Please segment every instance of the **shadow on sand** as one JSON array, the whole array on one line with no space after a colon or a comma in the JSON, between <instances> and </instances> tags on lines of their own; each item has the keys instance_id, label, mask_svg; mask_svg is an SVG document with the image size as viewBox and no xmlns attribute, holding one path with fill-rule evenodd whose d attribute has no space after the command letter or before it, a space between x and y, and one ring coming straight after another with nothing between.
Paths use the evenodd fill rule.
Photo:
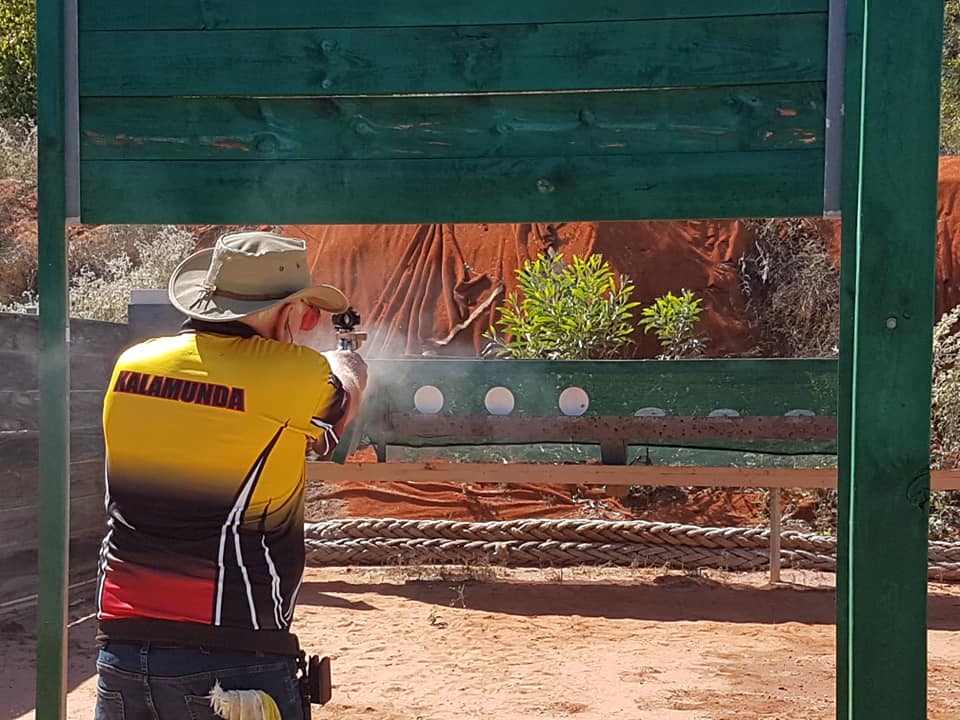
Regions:
<instances>
[{"instance_id":1,"label":"shadow on sand","mask_svg":"<svg viewBox=\"0 0 960 720\"><path fill-rule=\"evenodd\" d=\"M418 580L372 583L341 581L305 582L300 591L299 604L320 606L354 607L359 610L375 610L377 596L395 596L431 605L447 605L462 592L466 608L496 613L530 616L553 615L637 619L663 622L700 620L717 622L773 624L790 622L829 625L835 622L835 594L833 588L816 588L794 585L763 587L722 583L699 577L667 575L650 582L622 583L596 582L526 582L507 579L488 581ZM939 594L932 588L929 600L929 628L933 630L960 630L960 595ZM340 595L350 595L347 601Z\"/></svg>"}]
</instances>

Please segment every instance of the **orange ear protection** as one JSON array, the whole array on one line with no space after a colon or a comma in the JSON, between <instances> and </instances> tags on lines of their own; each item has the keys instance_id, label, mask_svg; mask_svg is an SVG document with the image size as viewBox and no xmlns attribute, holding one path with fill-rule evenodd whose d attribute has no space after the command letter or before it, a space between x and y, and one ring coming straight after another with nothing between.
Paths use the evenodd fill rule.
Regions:
<instances>
[{"instance_id":1,"label":"orange ear protection","mask_svg":"<svg viewBox=\"0 0 960 720\"><path fill-rule=\"evenodd\" d=\"M319 310L313 306L305 303L305 307L302 313L300 323L300 331L309 331L314 329L319 322L321 314Z\"/></svg>"}]
</instances>

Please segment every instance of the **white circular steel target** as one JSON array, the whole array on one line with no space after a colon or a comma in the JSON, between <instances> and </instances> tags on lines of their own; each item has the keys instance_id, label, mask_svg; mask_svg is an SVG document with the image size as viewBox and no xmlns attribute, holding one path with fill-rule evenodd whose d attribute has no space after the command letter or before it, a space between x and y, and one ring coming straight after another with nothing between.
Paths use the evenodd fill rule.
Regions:
<instances>
[{"instance_id":1,"label":"white circular steel target","mask_svg":"<svg viewBox=\"0 0 960 720\"><path fill-rule=\"evenodd\" d=\"M560 394L558 402L561 412L567 416L579 416L584 414L587 410L589 406L589 395L580 387L573 386L567 388Z\"/></svg>"},{"instance_id":2,"label":"white circular steel target","mask_svg":"<svg viewBox=\"0 0 960 720\"><path fill-rule=\"evenodd\" d=\"M483 401L488 412L493 415L509 415L513 410L515 406L515 399L513 394L508 388L501 386L496 386L488 390Z\"/></svg>"},{"instance_id":3,"label":"white circular steel target","mask_svg":"<svg viewBox=\"0 0 960 720\"><path fill-rule=\"evenodd\" d=\"M642 408L634 412L634 416L641 417L662 417L666 416L665 410L661 408L652 406L648 407Z\"/></svg>"},{"instance_id":4,"label":"white circular steel target","mask_svg":"<svg viewBox=\"0 0 960 720\"><path fill-rule=\"evenodd\" d=\"M444 402L444 397L442 392L434 386L430 385L420 387L415 393L414 398L414 404L416 408L421 414L432 415L439 413L443 406Z\"/></svg>"},{"instance_id":5,"label":"white circular steel target","mask_svg":"<svg viewBox=\"0 0 960 720\"><path fill-rule=\"evenodd\" d=\"M728 408L719 408L713 410L709 412L708 417L738 417L741 415L737 410Z\"/></svg>"}]
</instances>

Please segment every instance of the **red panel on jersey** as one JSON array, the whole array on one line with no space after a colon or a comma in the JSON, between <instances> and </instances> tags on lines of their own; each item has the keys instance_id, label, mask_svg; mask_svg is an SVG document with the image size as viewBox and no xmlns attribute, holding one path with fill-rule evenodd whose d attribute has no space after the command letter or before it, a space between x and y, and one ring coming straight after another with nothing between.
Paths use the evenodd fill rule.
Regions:
<instances>
[{"instance_id":1,"label":"red panel on jersey","mask_svg":"<svg viewBox=\"0 0 960 720\"><path fill-rule=\"evenodd\" d=\"M200 578L188 577L121 563L112 563L107 571L101 592L100 619L147 618L208 624L212 622L212 616L216 577Z\"/></svg>"}]
</instances>

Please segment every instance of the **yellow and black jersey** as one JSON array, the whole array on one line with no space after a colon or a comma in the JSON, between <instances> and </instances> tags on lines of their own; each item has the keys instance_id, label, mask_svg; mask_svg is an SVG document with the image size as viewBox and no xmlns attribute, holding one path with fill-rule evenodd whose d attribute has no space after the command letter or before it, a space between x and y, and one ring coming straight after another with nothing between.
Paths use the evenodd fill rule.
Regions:
<instances>
[{"instance_id":1,"label":"yellow and black jersey","mask_svg":"<svg viewBox=\"0 0 960 720\"><path fill-rule=\"evenodd\" d=\"M304 565L303 514L307 439L318 441L320 449L332 450L337 441L333 428L344 414L347 396L322 355L308 348L264 339L243 323L191 323L177 336L153 339L130 348L118 359L105 400L103 421L106 451L108 530L101 548L97 610L101 621L147 619L194 623L246 630L285 630L290 624Z\"/></svg>"}]
</instances>

